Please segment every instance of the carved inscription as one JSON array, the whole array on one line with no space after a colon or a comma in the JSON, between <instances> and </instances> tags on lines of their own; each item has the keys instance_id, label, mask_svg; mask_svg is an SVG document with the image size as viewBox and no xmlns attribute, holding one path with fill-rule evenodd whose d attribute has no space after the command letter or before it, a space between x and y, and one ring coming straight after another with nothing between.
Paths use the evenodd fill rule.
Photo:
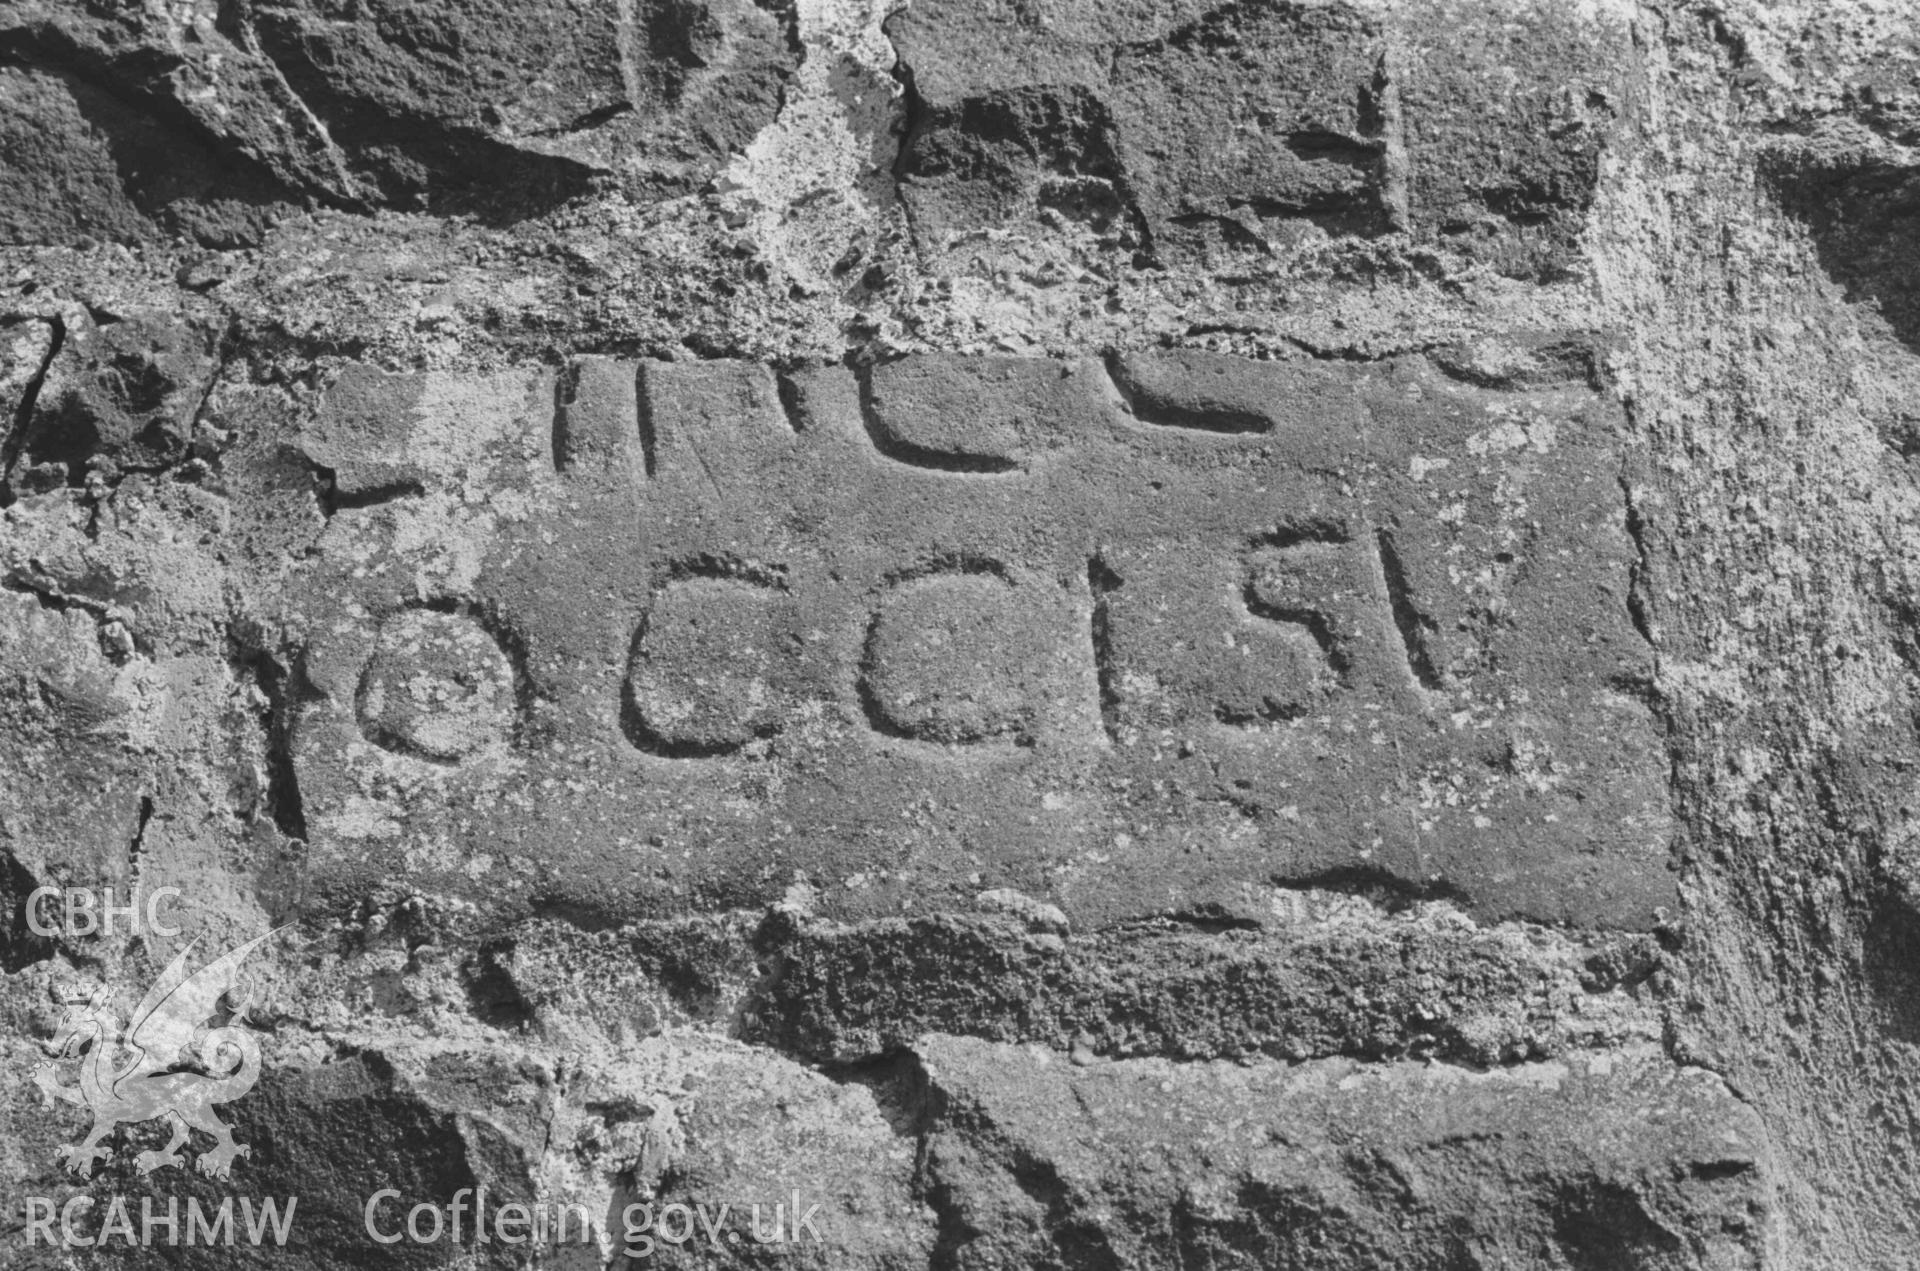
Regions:
<instances>
[{"instance_id":1,"label":"carved inscription","mask_svg":"<svg viewBox=\"0 0 1920 1271\"><path fill-rule=\"evenodd\" d=\"M354 594L369 619L315 638L316 689L301 730L301 779L320 793L310 821L364 831L386 784L438 781L448 800L491 799L499 815L444 837L446 859L516 869L525 888L550 887L565 861L584 859L669 895L776 895L797 873L831 887L848 910L943 904L997 880L1106 915L1152 913L1267 881L1369 879L1410 896L1447 895L1490 914L1640 926L1669 898L1659 729L1647 703L1651 653L1633 626L1617 410L1583 383L1497 392L1458 383L1419 358L1371 366L1258 362L1188 351L1089 360L921 355L863 370L584 359L553 381L530 376L464 483L491 489L484 548L465 564L460 605L483 606L525 651L526 721L501 704L502 644L436 626L467 619L418 609L418 582L364 561L411 528L400 510L354 510L322 582ZM386 759L329 741L344 710ZM394 376L415 418L434 393ZM378 396L363 373L353 380L356 411Z\"/></svg>"}]
</instances>

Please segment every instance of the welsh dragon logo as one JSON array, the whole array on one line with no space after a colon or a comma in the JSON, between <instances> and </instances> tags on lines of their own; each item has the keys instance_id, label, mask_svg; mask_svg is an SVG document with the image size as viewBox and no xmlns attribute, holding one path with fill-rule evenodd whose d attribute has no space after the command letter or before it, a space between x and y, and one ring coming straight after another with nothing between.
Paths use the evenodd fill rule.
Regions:
<instances>
[{"instance_id":1,"label":"welsh dragon logo","mask_svg":"<svg viewBox=\"0 0 1920 1271\"><path fill-rule=\"evenodd\" d=\"M216 1117L213 1106L240 1098L257 1082L261 1051L254 1033L236 1014L221 1026L209 1027L220 999L231 992L240 963L276 932L268 932L190 973L186 962L197 941L187 943L150 988L125 1027L111 1009L107 988L96 990L87 1001L72 1003L48 1048L64 1061L82 1053L77 1084L61 1084L52 1061L34 1067L33 1080L46 1096L90 1109L95 1121L84 1141L59 1148L68 1170L84 1178L112 1152L101 1143L117 1124L166 1119L172 1135L163 1149L138 1152L134 1161L140 1174L185 1163L179 1149L188 1142L190 1129L199 1129L217 1141L194 1162L201 1173L216 1178L228 1178L235 1157L251 1155L249 1146L234 1143L230 1129Z\"/></svg>"}]
</instances>

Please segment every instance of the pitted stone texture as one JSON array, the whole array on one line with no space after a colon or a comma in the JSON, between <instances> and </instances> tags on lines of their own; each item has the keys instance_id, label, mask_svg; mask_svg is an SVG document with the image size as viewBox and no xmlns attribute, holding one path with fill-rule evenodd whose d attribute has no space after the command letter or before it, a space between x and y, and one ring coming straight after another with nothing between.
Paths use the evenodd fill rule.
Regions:
<instances>
[{"instance_id":1,"label":"pitted stone texture","mask_svg":"<svg viewBox=\"0 0 1920 1271\"><path fill-rule=\"evenodd\" d=\"M682 1114L688 1147L660 1201L704 1206L709 1215L730 1204L733 1222L750 1231L752 1206L759 1205L762 1232L773 1225L775 1204L785 1204L790 1224L807 1214L810 1222L790 1244L759 1246L743 1235L698 1258L661 1248L657 1252L673 1264L730 1267L790 1267L815 1271L928 1267L937 1243L936 1214L913 1186L918 1143L890 1123L902 1110L884 1105L878 1092L859 1082L836 1083L793 1062L742 1048L731 1055L717 1054L703 1064L689 1109Z\"/></svg>"},{"instance_id":2,"label":"pitted stone texture","mask_svg":"<svg viewBox=\"0 0 1920 1271\"><path fill-rule=\"evenodd\" d=\"M647 0L619 7L572 2L532 5L435 1L344 5L327 0L269 0L252 11L258 43L353 161L358 176L388 200L404 204L445 197L436 184L478 201L494 167L501 183L549 201L582 190L588 172L615 172L682 189L718 167L777 114L780 90L795 61L779 17L743 0Z\"/></svg>"},{"instance_id":3,"label":"pitted stone texture","mask_svg":"<svg viewBox=\"0 0 1920 1271\"><path fill-rule=\"evenodd\" d=\"M1389 203L1384 97L1390 87L1379 23L1343 5L1250 5L1218 8L1150 43L1121 45L1114 53L1112 97L1128 184L1139 191L1141 210L1162 237L1193 237L1197 222L1231 222L1237 217L1306 217L1335 232L1375 235L1387 231L1395 214Z\"/></svg>"},{"instance_id":4,"label":"pitted stone texture","mask_svg":"<svg viewBox=\"0 0 1920 1271\"><path fill-rule=\"evenodd\" d=\"M1390 917L1365 898L1287 891L1183 915L1188 921L1132 924L1074 936L1060 910L1007 888L979 895L982 913L834 924L776 914L756 932L756 955L764 974L751 1012L755 1038L822 1062L861 1063L900 1051L931 1031L1040 1045L1092 1055L1200 1060L1262 1056L1290 1062L1329 1057L1436 1060L1492 1066L1659 1040L1663 1032L1658 1002L1647 986L1662 964L1654 936L1607 933L1578 942L1511 924L1478 929L1437 901ZM650 947L633 940L623 966L647 965L657 958ZM591 949L566 965L598 960Z\"/></svg>"},{"instance_id":5,"label":"pitted stone texture","mask_svg":"<svg viewBox=\"0 0 1920 1271\"><path fill-rule=\"evenodd\" d=\"M186 457L197 418L219 370L210 333L178 314L144 309L95 319L76 306L63 312L59 345L51 351L32 411L6 449L4 459L29 489L81 483L90 465L111 478L133 469L156 469Z\"/></svg>"},{"instance_id":6,"label":"pitted stone texture","mask_svg":"<svg viewBox=\"0 0 1920 1271\"><path fill-rule=\"evenodd\" d=\"M484 628L465 615L406 609L384 624L359 690L359 714L370 739L386 748L442 762L456 762L487 746L504 744L512 732L515 707L514 667Z\"/></svg>"},{"instance_id":7,"label":"pitted stone texture","mask_svg":"<svg viewBox=\"0 0 1920 1271\"><path fill-rule=\"evenodd\" d=\"M37 392L37 387L55 351L55 325L49 318L15 316L0 320L0 416L17 422L29 395Z\"/></svg>"},{"instance_id":8,"label":"pitted stone texture","mask_svg":"<svg viewBox=\"0 0 1920 1271\"><path fill-rule=\"evenodd\" d=\"M65 244L90 239L143 243L176 233L210 247L229 248L258 245L278 212L286 210L286 191L256 165L222 150L158 112L149 112L112 82L92 82L52 58L53 65L9 65L0 71L0 150L9 160L0 175L0 241L9 244ZM18 33L0 18L0 40Z\"/></svg>"},{"instance_id":9,"label":"pitted stone texture","mask_svg":"<svg viewBox=\"0 0 1920 1271\"><path fill-rule=\"evenodd\" d=\"M132 676L115 667L102 648L95 620L83 610L44 608L34 595L0 588L0 790L0 878L17 887L19 903L35 886L72 877L96 878L126 887L125 846L137 833L145 773L125 743L135 726L126 689ZM15 951L42 945L27 928L23 907L10 913L6 941L0 944L0 958L8 970L16 970ZM0 519L0 531L15 528Z\"/></svg>"},{"instance_id":10,"label":"pitted stone texture","mask_svg":"<svg viewBox=\"0 0 1920 1271\"><path fill-rule=\"evenodd\" d=\"M225 573L218 536L232 523L229 505L189 483L137 473L124 475L108 500L65 489L19 499L0 511L0 886L33 885L154 890L173 885L192 898L173 910L173 920L188 934L226 936L277 911L286 860L270 815L272 771L260 725L261 700L240 656L223 643L247 638L231 607L233 577ZM125 943L125 918L113 938L87 936L76 945L83 960ZM14 911L15 932L28 936L24 914Z\"/></svg>"},{"instance_id":11,"label":"pitted stone texture","mask_svg":"<svg viewBox=\"0 0 1920 1271\"><path fill-rule=\"evenodd\" d=\"M1407 197L1411 227L1456 246L1515 276L1558 282L1583 267L1575 242L1594 203L1602 158L1625 121L1643 109L1642 60L1627 22L1602 6L1484 4L1477 0L1429 0L1405 10L1397 56L1398 112L1405 134Z\"/></svg>"},{"instance_id":12,"label":"pitted stone texture","mask_svg":"<svg viewBox=\"0 0 1920 1271\"><path fill-rule=\"evenodd\" d=\"M406 445L412 414L419 401L419 384L397 387L392 378L369 366L351 366L335 381L315 417L303 427L299 453L329 478L331 498L356 500L419 485L423 470L416 456L408 455Z\"/></svg>"},{"instance_id":13,"label":"pitted stone texture","mask_svg":"<svg viewBox=\"0 0 1920 1271\"><path fill-rule=\"evenodd\" d=\"M1254 1268L1627 1267L1724 1271L1763 1266L1764 1229L1772 1207L1769 1150L1761 1119L1706 1070L1673 1068L1653 1049L1479 1072L1442 1065L1361 1065L1335 1060L1288 1066L1122 1061L1079 1068L1054 1051L931 1036L915 1047L936 1119L925 1149L926 1186L941 1202L946 1264L982 1268L1049 1266L1072 1254L1122 1268L1170 1265Z\"/></svg>"},{"instance_id":14,"label":"pitted stone texture","mask_svg":"<svg viewBox=\"0 0 1920 1271\"><path fill-rule=\"evenodd\" d=\"M805 637L794 629L792 607L776 588L747 578L723 576L678 579L657 592L635 646L627 687L632 714L629 736L639 746L666 755L712 755L735 751L752 739L779 732L797 704L779 683L792 643Z\"/></svg>"},{"instance_id":15,"label":"pitted stone texture","mask_svg":"<svg viewBox=\"0 0 1920 1271\"><path fill-rule=\"evenodd\" d=\"M274 220L309 200L366 211L378 207L475 216L499 225L547 212L608 176L645 201L693 192L775 119L798 58L793 17L741 0L647 0L615 6L564 0L533 4L439 0L269 0L236 8L147 9L27 0L0 14L0 41L20 67L1 75L0 134L23 179L0 179L10 207L0 217L0 236L12 244L57 241L87 235L135 242L181 231L219 248L257 244Z\"/></svg>"},{"instance_id":16,"label":"pitted stone texture","mask_svg":"<svg viewBox=\"0 0 1920 1271\"><path fill-rule=\"evenodd\" d=\"M908 358L876 366L865 381L868 423L876 447L892 457L921 466L993 473L1026 466L1037 455L1072 443L1069 430L1079 389L1070 366L1044 359L994 356L959 360L933 357ZM973 408L964 412L953 410L955 401L970 400Z\"/></svg>"},{"instance_id":17,"label":"pitted stone texture","mask_svg":"<svg viewBox=\"0 0 1920 1271\"><path fill-rule=\"evenodd\" d=\"M115 1135L116 1156L95 1179L100 1203L75 1217L84 1237L100 1233L110 1203L126 1206L139 1233L143 1199L163 1218L174 1202L184 1229L165 1257L105 1239L102 1265L164 1265L202 1271L236 1266L233 1247L183 1238L189 1197L209 1215L227 1199L246 1249L245 1204L297 1196L283 1246L270 1241L250 1264L408 1271L453 1264L479 1271L597 1271L629 1265L698 1265L818 1269L925 1267L934 1241L933 1214L911 1193L916 1145L891 1128L872 1090L836 1082L782 1057L709 1037L627 1039L619 1049L569 1050L564 1061L514 1038L422 1039L349 1031L322 1038L282 1019L260 1084L220 1112L252 1153L236 1168L235 1193L213 1193L168 1170L137 1176L129 1158L144 1139ZM0 1111L11 1145L10 1174L26 1193L65 1199L83 1189L60 1165L55 1148L86 1133L86 1111L60 1104L49 1110L29 1087ZM668 1204L699 1205L720 1230L716 1243L642 1245L643 1230L629 1236L627 1206L637 1202L655 1216ZM437 1242L377 1241L368 1235L368 1213L380 1233L403 1232L413 1206L463 1204L461 1239L454 1243L450 1218ZM760 1205L762 1233L773 1227L776 1202L789 1222L795 1193L812 1219L795 1240L764 1246L750 1240L751 1208ZM25 1247L15 1231L6 1266L37 1269L71 1265L55 1251ZM23 1028L0 1047L0 1058L25 1072L42 1056ZM489 1240L475 1239L475 1210L487 1213ZM10 1017L27 995L11 984Z\"/></svg>"},{"instance_id":18,"label":"pitted stone texture","mask_svg":"<svg viewBox=\"0 0 1920 1271\"><path fill-rule=\"evenodd\" d=\"M937 252L988 227L1048 233L1051 218L1068 217L1169 262L1279 252L1313 233L1371 239L1398 231L1456 246L1520 278L1554 277L1567 270L1598 179L1598 159L1617 120L1629 110L1635 61L1625 24L1603 11L1580 16L1552 6L1469 5L1438 0L1381 9L1356 4L1090 5L1062 2L991 8L929 0L896 13L887 23L920 109L902 151L903 188L923 250Z\"/></svg>"},{"instance_id":19,"label":"pitted stone texture","mask_svg":"<svg viewBox=\"0 0 1920 1271\"><path fill-rule=\"evenodd\" d=\"M1269 363L1176 352L1128 355L1114 363L918 356L863 377L838 366L776 376L743 362L584 364L560 386L547 374L342 378L355 417L386 421L354 434L325 403L300 444L372 484L405 473L387 501L335 511L310 582L309 682L293 744L322 893L398 874L499 902L673 907L765 902L803 874L840 915L967 907L981 890L1010 886L1092 921L1192 909L1248 882L1329 880L1454 897L1479 915L1645 928L1671 899L1661 736L1648 702L1651 657L1628 605L1635 558L1619 483L1626 463L1616 407L1583 385L1498 393L1462 385L1415 358L1375 366ZM523 666L519 722L505 744L431 756L366 746L353 704L384 624L420 607L484 615L498 648Z\"/></svg>"},{"instance_id":20,"label":"pitted stone texture","mask_svg":"<svg viewBox=\"0 0 1920 1271\"><path fill-rule=\"evenodd\" d=\"M1056 588L1034 579L1024 587L991 571L944 570L896 585L881 601L866 646L862 685L875 724L884 731L934 742L971 743L997 738L1031 746L1040 719L1071 718L1071 704L1062 700L1078 686L1080 701L1092 701L1091 682L1079 654L1084 622Z\"/></svg>"}]
</instances>

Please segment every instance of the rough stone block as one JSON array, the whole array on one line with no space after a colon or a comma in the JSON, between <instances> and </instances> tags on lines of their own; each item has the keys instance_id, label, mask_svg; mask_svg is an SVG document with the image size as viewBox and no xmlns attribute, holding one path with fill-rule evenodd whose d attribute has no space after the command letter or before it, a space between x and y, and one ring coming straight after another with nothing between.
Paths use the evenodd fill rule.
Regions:
<instances>
[{"instance_id":1,"label":"rough stone block","mask_svg":"<svg viewBox=\"0 0 1920 1271\"><path fill-rule=\"evenodd\" d=\"M1046 1264L1074 1250L1119 1266L1186 1265L1295 1268L1517 1266L1757 1268L1764 1265L1763 1229L1771 1207L1766 1136L1757 1116L1708 1071L1671 1068L1658 1054L1631 1052L1481 1072L1436 1065L1360 1066L1337 1060L1294 1066L1120 1062L1078 1067L1054 1052L954 1038L928 1038L916 1050L938 1114L925 1151L932 1195L939 1197L945 1255L961 1266L1011 1268Z\"/></svg>"},{"instance_id":2,"label":"rough stone block","mask_svg":"<svg viewBox=\"0 0 1920 1271\"><path fill-rule=\"evenodd\" d=\"M1520 278L1556 278L1568 272L1598 178L1599 157L1635 98L1630 40L1623 23L1605 13L1577 15L1552 6L1467 5L1441 0L1381 9L1345 3L1166 4L1097 8L1061 3L989 8L936 1L904 9L888 25L919 107L902 156L903 191L927 251L986 227L1042 231L1047 212L1130 237L1139 258L1177 264L1240 254L1271 255L1310 226L1336 237L1368 239L1399 232L1456 247Z\"/></svg>"}]
</instances>

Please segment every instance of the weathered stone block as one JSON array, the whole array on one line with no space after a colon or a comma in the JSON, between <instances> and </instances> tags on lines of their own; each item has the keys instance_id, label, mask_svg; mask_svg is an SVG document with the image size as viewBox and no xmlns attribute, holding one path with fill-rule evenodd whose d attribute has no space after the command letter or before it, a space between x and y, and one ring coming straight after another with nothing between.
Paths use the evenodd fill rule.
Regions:
<instances>
[{"instance_id":1,"label":"weathered stone block","mask_svg":"<svg viewBox=\"0 0 1920 1271\"><path fill-rule=\"evenodd\" d=\"M1449 895L1485 915L1644 928L1670 899L1661 735L1649 707L1650 655L1629 608L1635 553L1618 484L1625 460L1615 408L1584 385L1501 393L1459 384L1415 358L1371 368L1166 352L1086 362L920 356L858 374L835 367L777 377L748 362L583 364L556 398L550 378L343 377L310 429L337 472L407 473L385 503L336 510L308 589L313 634L294 750L319 876L350 889L391 872L503 901L677 906L776 895L797 875L823 885L835 912L964 905L983 887L1013 886L1093 918L1185 908L1247 881L1372 878L1412 895ZM347 418L365 419L365 459L348 459Z\"/></svg>"},{"instance_id":2,"label":"weathered stone block","mask_svg":"<svg viewBox=\"0 0 1920 1271\"><path fill-rule=\"evenodd\" d=\"M1237 253L1271 254L1310 225L1329 235L1367 239L1398 232L1455 246L1519 277L1557 277L1569 269L1598 178L1599 156L1634 98L1631 44L1623 24L1607 14L1578 16L1553 7L1424 3L1381 10L1343 3L1168 4L1096 9L1059 3L979 8L936 1L907 8L888 23L919 108L902 154L903 189L925 249L989 226L1041 230L1046 210L1131 239L1141 257L1175 264Z\"/></svg>"},{"instance_id":3,"label":"weathered stone block","mask_svg":"<svg viewBox=\"0 0 1920 1271\"><path fill-rule=\"evenodd\" d=\"M925 1153L931 1193L940 1199L946 1256L969 1267L1026 1267L1091 1249L1114 1265L1324 1268L1488 1265L1756 1268L1765 1265L1764 1225L1772 1208L1766 1134L1759 1120L1711 1073L1672 1067L1646 1050L1480 1072L1435 1065L1358 1066L1341 1060L1290 1066L1124 1062L1077 1067L1053 1052L952 1038L928 1038L916 1049L937 1114Z\"/></svg>"}]
</instances>

